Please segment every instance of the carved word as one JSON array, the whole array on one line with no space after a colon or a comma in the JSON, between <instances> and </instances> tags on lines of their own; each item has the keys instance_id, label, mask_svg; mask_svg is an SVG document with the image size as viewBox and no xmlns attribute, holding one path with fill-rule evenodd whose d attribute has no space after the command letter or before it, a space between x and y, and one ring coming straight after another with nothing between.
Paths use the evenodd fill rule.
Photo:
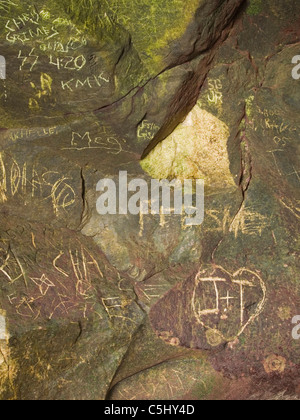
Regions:
<instances>
[{"instance_id":1,"label":"carved word","mask_svg":"<svg viewBox=\"0 0 300 420\"><path fill-rule=\"evenodd\" d=\"M76 199L76 193L69 183L70 179L55 171L49 171L45 170L39 171L33 166L30 172L26 162L22 167L13 157L9 162L5 162L5 158L2 152L0 154L0 203L4 203L18 194L30 194L32 198L39 197L45 201L50 200L52 204L54 212L57 215L60 210L65 210L74 204Z\"/></svg>"},{"instance_id":2,"label":"carved word","mask_svg":"<svg viewBox=\"0 0 300 420\"><path fill-rule=\"evenodd\" d=\"M10 19L6 22L5 26L7 34L6 35L6 40L10 43L14 44L18 41L24 44L33 40L33 39L38 40L41 38L46 40L50 40L55 37L59 35L59 33L56 29L54 25L49 28L41 25L40 20L40 14L33 9L30 13L24 13L20 15L16 18ZM27 25L34 25L34 28L26 29Z\"/></svg>"},{"instance_id":3,"label":"carved word","mask_svg":"<svg viewBox=\"0 0 300 420\"><path fill-rule=\"evenodd\" d=\"M6 36L6 40L10 43L14 44L18 41L20 41L23 45L27 42L29 42L33 40L33 39L37 39L42 38L46 40L49 40L59 35L59 32L54 28L56 27L51 27L51 29L46 28L45 26L39 27L35 29L30 29L26 31L19 33L15 33L16 29L12 29L7 26L10 21L9 20L6 26L6 27L9 31Z\"/></svg>"},{"instance_id":4,"label":"carved word","mask_svg":"<svg viewBox=\"0 0 300 420\"><path fill-rule=\"evenodd\" d=\"M74 71L81 71L84 67L86 65L87 61L83 55L80 55L76 57L71 56L61 57L55 57L51 54L49 58L49 64L55 66L58 70L62 69ZM29 66L28 68L31 73L37 64L39 60L39 55L37 55L33 47L30 52L26 56L20 49L18 56L18 58L22 60L22 62L19 69L20 71L24 70L25 65Z\"/></svg>"},{"instance_id":5,"label":"carved word","mask_svg":"<svg viewBox=\"0 0 300 420\"><path fill-rule=\"evenodd\" d=\"M139 139L147 140L148 141L152 140L154 136L157 132L159 129L159 128L156 124L148 122L149 121L143 121L141 125L138 128L138 130L137 135Z\"/></svg>"},{"instance_id":6,"label":"carved word","mask_svg":"<svg viewBox=\"0 0 300 420\"><path fill-rule=\"evenodd\" d=\"M87 41L85 37L83 36L80 38L70 38L67 44L57 41L50 41L46 43L41 44L40 46L40 50L45 52L47 51L51 51L61 53L68 53L71 51L75 51L87 45Z\"/></svg>"},{"instance_id":7,"label":"carved word","mask_svg":"<svg viewBox=\"0 0 300 420\"><path fill-rule=\"evenodd\" d=\"M223 96L222 91L223 85L222 87L222 83L219 79L217 80L210 80L208 83L209 89L208 98L208 102L209 102L215 105L222 105L223 103Z\"/></svg>"},{"instance_id":8,"label":"carved word","mask_svg":"<svg viewBox=\"0 0 300 420\"><path fill-rule=\"evenodd\" d=\"M14 142L18 140L26 139L29 138L33 139L34 138L39 138L48 137L54 135L58 133L58 128L56 127L51 127L47 128L35 128L29 129L11 130L11 133L9 139Z\"/></svg>"},{"instance_id":9,"label":"carved word","mask_svg":"<svg viewBox=\"0 0 300 420\"><path fill-rule=\"evenodd\" d=\"M21 30L29 23L35 24L37 27L39 24L40 15L34 10L33 10L29 13L24 13L16 17L17 18L10 19L7 21L5 27L8 31L13 32Z\"/></svg>"},{"instance_id":10,"label":"carved word","mask_svg":"<svg viewBox=\"0 0 300 420\"><path fill-rule=\"evenodd\" d=\"M122 146L121 141L116 138L113 134L107 134L105 128L102 136L92 137L89 131L83 134L81 134L73 131L72 135L71 146L67 148L63 148L62 150L73 150L78 151L95 149L104 150L111 154L120 154L123 150Z\"/></svg>"},{"instance_id":11,"label":"carved word","mask_svg":"<svg viewBox=\"0 0 300 420\"><path fill-rule=\"evenodd\" d=\"M58 70L63 69L81 71L87 62L86 58L82 55L80 55L76 57L71 56L67 56L62 58L58 58L58 57L54 58L51 54L49 64L56 66Z\"/></svg>"},{"instance_id":12,"label":"carved word","mask_svg":"<svg viewBox=\"0 0 300 420\"><path fill-rule=\"evenodd\" d=\"M60 316L67 316L72 312L84 318L92 311L95 305L94 298L96 292L91 280L98 277L103 278L103 275L96 260L87 249L80 244L75 244L74 248L67 251L53 254L53 265L55 272L51 271L47 274L43 273L33 276L27 273L23 262L24 258L18 258L16 254L9 251L0 270L8 284L12 286L12 293L7 296L9 303L14 307L17 314L23 318L36 319L41 317L50 319ZM21 281L25 283L26 287L26 292L18 292L14 285L16 281ZM33 244L36 247L35 241Z\"/></svg>"},{"instance_id":13,"label":"carved word","mask_svg":"<svg viewBox=\"0 0 300 420\"><path fill-rule=\"evenodd\" d=\"M95 89L93 88L101 87L105 84L109 84L110 80L109 78L105 78L103 72L102 72L97 76L93 75L88 77L84 79L75 79L73 78L65 82L66 81L61 81L61 86L63 90L68 90L72 92L77 89L87 87L90 89Z\"/></svg>"},{"instance_id":14,"label":"carved word","mask_svg":"<svg viewBox=\"0 0 300 420\"><path fill-rule=\"evenodd\" d=\"M267 217L257 212L254 212L247 208L244 203L243 205L233 221L230 227L229 231L234 232L236 239L240 233L246 235L255 236L257 235L262 236L263 231L269 226L269 221Z\"/></svg>"}]
</instances>

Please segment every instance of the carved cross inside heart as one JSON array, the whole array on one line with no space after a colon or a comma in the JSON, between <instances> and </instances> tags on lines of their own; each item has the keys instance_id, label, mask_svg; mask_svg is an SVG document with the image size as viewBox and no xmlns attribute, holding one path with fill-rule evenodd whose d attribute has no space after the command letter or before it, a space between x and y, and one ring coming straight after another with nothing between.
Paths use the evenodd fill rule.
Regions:
<instances>
[{"instance_id":1,"label":"carved cross inside heart","mask_svg":"<svg viewBox=\"0 0 300 420\"><path fill-rule=\"evenodd\" d=\"M192 300L192 311L197 321L205 330L208 344L214 347L218 346L223 343L235 341L245 330L263 311L266 299L266 286L258 273L242 268L232 274L221 267L215 267L207 269L201 269L196 276Z\"/></svg>"}]
</instances>

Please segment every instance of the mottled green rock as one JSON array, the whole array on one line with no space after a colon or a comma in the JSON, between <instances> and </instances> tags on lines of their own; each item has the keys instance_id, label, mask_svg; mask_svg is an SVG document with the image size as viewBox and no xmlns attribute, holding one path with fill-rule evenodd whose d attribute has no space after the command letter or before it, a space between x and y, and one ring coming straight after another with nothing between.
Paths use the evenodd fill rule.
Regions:
<instances>
[{"instance_id":1,"label":"mottled green rock","mask_svg":"<svg viewBox=\"0 0 300 420\"><path fill-rule=\"evenodd\" d=\"M291 77L292 57L298 54L298 1L292 1L193 0L185 1L44 1L0 2L0 52L7 60L7 79L0 82L0 399L47 400L148 399L295 399L299 390L299 344L291 336L292 320L299 308L299 115L299 82ZM152 177L206 178L205 222L199 227L186 227L181 216L100 216L96 211L96 185L101 177L117 178L120 170L127 170L131 178L144 178L149 184Z\"/></svg>"}]
</instances>

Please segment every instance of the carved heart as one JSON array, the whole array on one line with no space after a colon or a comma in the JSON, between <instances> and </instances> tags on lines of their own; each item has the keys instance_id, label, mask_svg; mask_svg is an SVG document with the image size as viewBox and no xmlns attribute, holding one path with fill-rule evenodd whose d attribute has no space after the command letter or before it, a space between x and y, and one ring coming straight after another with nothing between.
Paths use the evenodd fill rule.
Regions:
<instances>
[{"instance_id":1,"label":"carved heart","mask_svg":"<svg viewBox=\"0 0 300 420\"><path fill-rule=\"evenodd\" d=\"M204 349L235 341L245 330L263 311L266 299L266 287L259 274L243 267L233 274L220 267L210 267L201 270L194 276L172 290L152 308L150 318L153 326L159 336L169 343L177 343L184 346L200 348Z\"/></svg>"},{"instance_id":2,"label":"carved heart","mask_svg":"<svg viewBox=\"0 0 300 420\"><path fill-rule=\"evenodd\" d=\"M193 312L198 323L207 330L206 335L208 343L213 346L219 345L223 342L229 342L233 341L240 336L251 323L262 313L266 299L266 288L264 282L257 273L244 268L240 269L232 275L221 267L217 267L212 270L204 270L199 272L195 279L195 284L192 301Z\"/></svg>"}]
</instances>

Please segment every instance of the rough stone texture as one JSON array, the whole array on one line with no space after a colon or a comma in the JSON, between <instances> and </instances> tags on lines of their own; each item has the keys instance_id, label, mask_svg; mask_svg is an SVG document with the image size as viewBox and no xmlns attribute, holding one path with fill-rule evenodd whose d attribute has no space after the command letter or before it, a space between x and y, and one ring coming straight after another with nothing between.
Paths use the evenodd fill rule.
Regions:
<instances>
[{"instance_id":1,"label":"rough stone texture","mask_svg":"<svg viewBox=\"0 0 300 420\"><path fill-rule=\"evenodd\" d=\"M292 339L292 318L299 313L299 150L298 141L300 82L292 78L292 58L299 53L299 1L213 0L42 1L0 1L0 53L7 59L7 80L0 80L0 212L0 399L34 399L298 399L300 383L299 373L300 357L299 342ZM98 216L96 209L96 184L103 177L117 178L120 170L127 171L130 178L204 178L206 182L205 220L202 226L186 227L182 216Z\"/></svg>"}]
</instances>

